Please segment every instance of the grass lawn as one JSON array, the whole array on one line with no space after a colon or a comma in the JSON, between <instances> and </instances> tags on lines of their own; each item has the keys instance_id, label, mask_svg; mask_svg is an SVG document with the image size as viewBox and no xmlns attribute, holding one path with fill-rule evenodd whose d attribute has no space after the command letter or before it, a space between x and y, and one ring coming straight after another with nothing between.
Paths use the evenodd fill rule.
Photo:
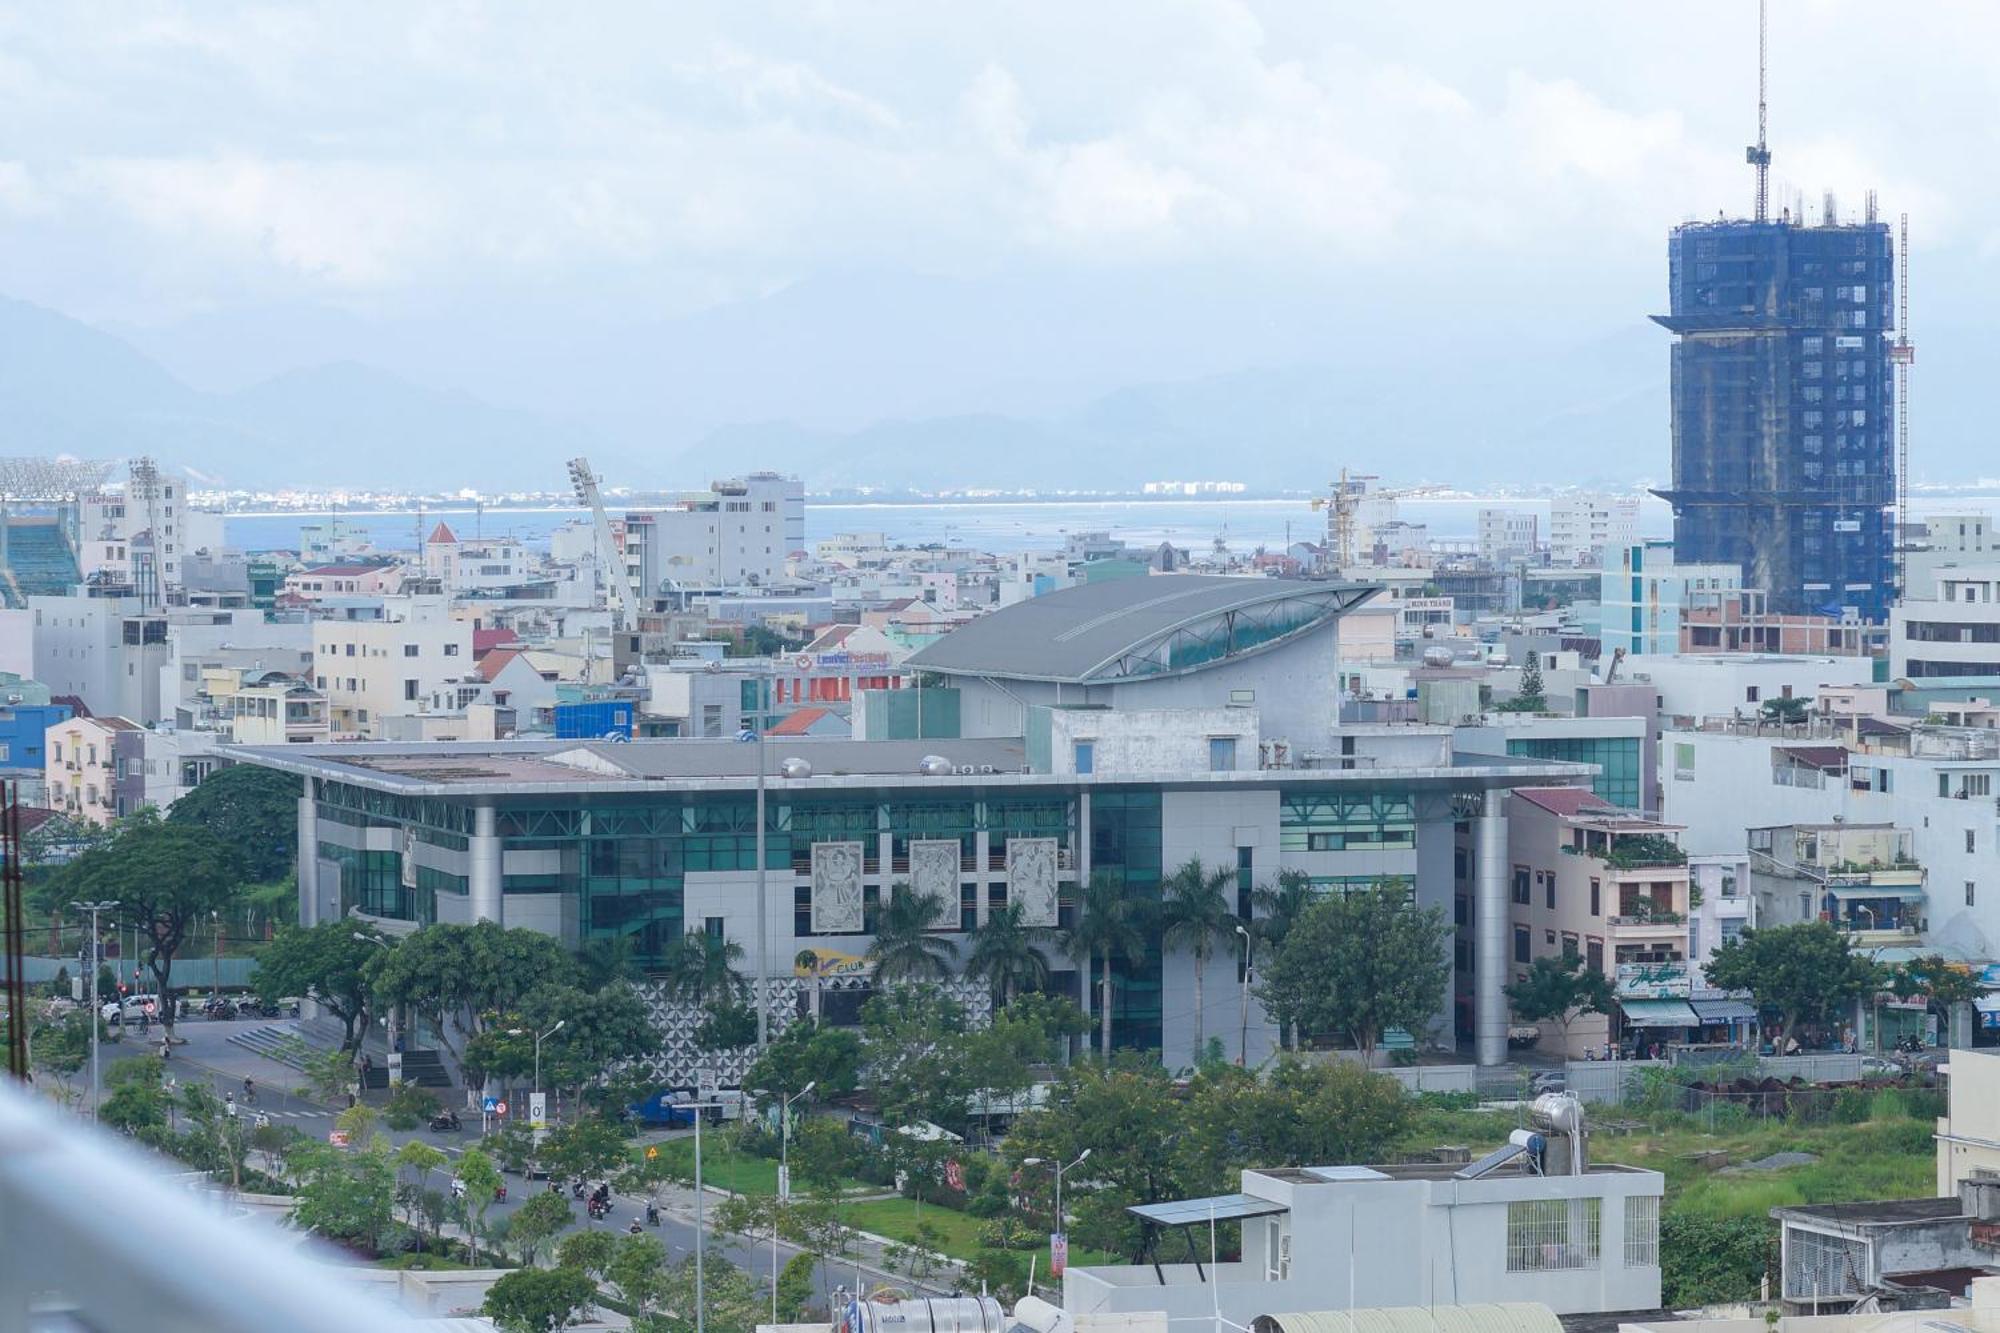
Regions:
<instances>
[{"instance_id":1,"label":"grass lawn","mask_svg":"<svg viewBox=\"0 0 2000 1333\"><path fill-rule=\"evenodd\" d=\"M723 1135L704 1133L702 1147L702 1177L705 1185L747 1195L768 1196L777 1194L778 1162L774 1159L742 1153L729 1146ZM694 1146L692 1136L657 1143L661 1156L691 1180L694 1166ZM866 1189L859 1181L843 1181L842 1189ZM634 1148L634 1157L643 1159L645 1144ZM795 1198L804 1189L795 1176L794 1181Z\"/></svg>"},{"instance_id":2,"label":"grass lawn","mask_svg":"<svg viewBox=\"0 0 2000 1333\"><path fill-rule=\"evenodd\" d=\"M914 1241L919 1222L932 1228L940 1237L939 1248L956 1259L972 1261L986 1248L978 1242L982 1220L956 1210L925 1204L919 1214L911 1200L900 1198L849 1202L840 1207L840 1218L845 1224L908 1244ZM1077 1266L1122 1263L1117 1256L1073 1246L1070 1261ZM1044 1239L1038 1268L1045 1281L1047 1256ZM1028 1251L1016 1251L1025 1261Z\"/></svg>"}]
</instances>

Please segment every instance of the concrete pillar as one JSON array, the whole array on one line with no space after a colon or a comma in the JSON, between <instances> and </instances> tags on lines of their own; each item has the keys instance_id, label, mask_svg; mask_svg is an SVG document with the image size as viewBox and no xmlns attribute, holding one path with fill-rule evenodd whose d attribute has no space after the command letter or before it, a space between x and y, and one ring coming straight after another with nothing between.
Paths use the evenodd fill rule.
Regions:
<instances>
[{"instance_id":1,"label":"concrete pillar","mask_svg":"<svg viewBox=\"0 0 2000 1333\"><path fill-rule=\"evenodd\" d=\"M305 795L298 800L297 825L297 881L300 925L309 927L320 923L317 844L318 846L316 804L308 780Z\"/></svg>"},{"instance_id":2,"label":"concrete pillar","mask_svg":"<svg viewBox=\"0 0 2000 1333\"><path fill-rule=\"evenodd\" d=\"M1491 1067L1505 1063L1507 1056L1508 1007L1504 991L1509 964L1510 902L1508 879L1508 829L1504 812L1507 794L1503 789L1483 792L1481 811L1474 823L1474 921L1475 935L1474 1026L1477 1064Z\"/></svg>"},{"instance_id":3,"label":"concrete pillar","mask_svg":"<svg viewBox=\"0 0 2000 1333\"><path fill-rule=\"evenodd\" d=\"M490 803L482 803L475 808L474 830L469 842L469 908L472 922L491 921L504 925L504 916L501 842L495 831L495 811Z\"/></svg>"}]
</instances>

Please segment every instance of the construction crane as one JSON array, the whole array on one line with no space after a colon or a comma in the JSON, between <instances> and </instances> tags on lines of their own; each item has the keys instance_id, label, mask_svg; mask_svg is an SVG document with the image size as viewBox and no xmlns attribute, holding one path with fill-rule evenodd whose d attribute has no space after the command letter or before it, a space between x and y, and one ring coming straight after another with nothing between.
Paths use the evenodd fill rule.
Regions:
<instances>
[{"instance_id":1,"label":"construction crane","mask_svg":"<svg viewBox=\"0 0 2000 1333\"><path fill-rule=\"evenodd\" d=\"M628 617L635 626L641 601L637 584L632 578L623 550L615 535L601 498L598 481L585 458L579 457L568 461L569 476L576 497L592 514L614 630L624 628Z\"/></svg>"},{"instance_id":2,"label":"construction crane","mask_svg":"<svg viewBox=\"0 0 2000 1333\"><path fill-rule=\"evenodd\" d=\"M1916 352L1909 331L1908 215L1905 211L1899 218L1897 297L1898 303L1897 338L1889 350L1896 377L1897 438L1895 551L1897 588L1900 595L1908 596L1907 555L1909 539L1909 383Z\"/></svg>"},{"instance_id":3,"label":"construction crane","mask_svg":"<svg viewBox=\"0 0 2000 1333\"><path fill-rule=\"evenodd\" d=\"M1376 475L1351 474L1343 467L1337 480L1330 485L1330 495L1312 499L1311 508L1329 510L1327 536L1336 569L1344 569L1354 564L1359 509L1364 500L1395 500L1435 493L1442 487L1424 486L1391 490L1380 489L1368 490L1368 484L1380 480Z\"/></svg>"},{"instance_id":4,"label":"construction crane","mask_svg":"<svg viewBox=\"0 0 2000 1333\"><path fill-rule=\"evenodd\" d=\"M1768 26L1767 0L1759 0L1758 65L1758 136L1756 144L1746 148L1746 162L1754 167L1756 180L1753 217L1756 222L1765 222L1768 217L1768 182L1771 157L1767 144L1767 43Z\"/></svg>"}]
</instances>

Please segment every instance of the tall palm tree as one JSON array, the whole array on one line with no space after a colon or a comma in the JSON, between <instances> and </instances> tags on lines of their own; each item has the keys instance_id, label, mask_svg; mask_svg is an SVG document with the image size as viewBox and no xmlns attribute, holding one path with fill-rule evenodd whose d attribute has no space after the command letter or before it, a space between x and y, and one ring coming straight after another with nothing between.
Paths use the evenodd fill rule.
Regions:
<instances>
[{"instance_id":1,"label":"tall palm tree","mask_svg":"<svg viewBox=\"0 0 2000 1333\"><path fill-rule=\"evenodd\" d=\"M929 891L917 892L904 882L891 886L890 901L880 910L874 941L868 952L878 984L889 985L910 981L941 980L951 975L953 954L952 945L931 931L946 909L942 895Z\"/></svg>"},{"instance_id":2,"label":"tall palm tree","mask_svg":"<svg viewBox=\"0 0 2000 1333\"><path fill-rule=\"evenodd\" d=\"M586 991L597 992L617 980L638 981L643 975L631 936L620 935L589 939L578 952L580 987Z\"/></svg>"},{"instance_id":3,"label":"tall palm tree","mask_svg":"<svg viewBox=\"0 0 2000 1333\"><path fill-rule=\"evenodd\" d=\"M1218 866L1212 869L1193 856L1170 876L1164 887L1161 915L1165 943L1188 950L1194 960L1195 1059L1200 1060L1204 1043L1204 968L1218 943L1232 933L1239 922L1224 893L1235 877L1234 868Z\"/></svg>"},{"instance_id":4,"label":"tall palm tree","mask_svg":"<svg viewBox=\"0 0 2000 1333\"><path fill-rule=\"evenodd\" d=\"M746 990L746 982L736 966L744 957L743 946L724 937L711 935L704 930L690 930L668 952L663 978L669 993L676 998L703 1004L712 996L738 994Z\"/></svg>"},{"instance_id":5,"label":"tall palm tree","mask_svg":"<svg viewBox=\"0 0 2000 1333\"><path fill-rule=\"evenodd\" d=\"M995 993L996 1009L1004 1006L1018 992L1044 988L1051 972L1039 945L1054 934L1048 927L1029 927L1022 922L1023 908L1020 903L1010 902L989 912L987 920L971 932L971 946L966 965L967 974L986 980Z\"/></svg>"},{"instance_id":6,"label":"tall palm tree","mask_svg":"<svg viewBox=\"0 0 2000 1333\"><path fill-rule=\"evenodd\" d=\"M1101 989L1099 999L1101 1052L1106 1060L1110 1059L1113 1006L1113 959L1134 959L1143 956L1147 942L1141 916L1143 904L1126 896L1123 880L1107 871L1095 871L1080 893L1074 925L1068 932L1069 951L1084 967L1086 979L1093 956L1101 963Z\"/></svg>"}]
</instances>

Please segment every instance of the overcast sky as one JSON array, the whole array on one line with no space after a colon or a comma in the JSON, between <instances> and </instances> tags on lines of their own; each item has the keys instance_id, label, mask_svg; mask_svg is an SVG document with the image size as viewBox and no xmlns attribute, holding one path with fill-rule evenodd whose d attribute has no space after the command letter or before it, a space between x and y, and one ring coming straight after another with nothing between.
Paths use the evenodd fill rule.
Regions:
<instances>
[{"instance_id":1,"label":"overcast sky","mask_svg":"<svg viewBox=\"0 0 2000 1333\"><path fill-rule=\"evenodd\" d=\"M224 387L295 365L349 355L507 399L506 380L479 367L514 364L543 342L686 316L856 274L964 283L966 322L982 320L981 291L1190 291L1189 321L1161 377L1317 359L1283 299L1339 299L1391 339L1433 323L1586 339L1628 331L1663 299L1665 229L1684 217L1747 209L1751 180L1741 152L1754 133L1755 7L1751 0L1249 4L1210 0L1061 3L450 3L64 3L0 6L0 290L133 335L185 375ZM1777 198L1834 188L1849 211L1874 186L1886 213L1912 212L1920 309L1941 367L1979 362L1950 345L1994 286L1997 7L1986 3L1775 0L1771 130ZM1206 295L1271 293L1270 329L1204 318ZM1045 365L1029 349L994 380L1059 382L1073 350L1052 334Z\"/></svg>"}]
</instances>

